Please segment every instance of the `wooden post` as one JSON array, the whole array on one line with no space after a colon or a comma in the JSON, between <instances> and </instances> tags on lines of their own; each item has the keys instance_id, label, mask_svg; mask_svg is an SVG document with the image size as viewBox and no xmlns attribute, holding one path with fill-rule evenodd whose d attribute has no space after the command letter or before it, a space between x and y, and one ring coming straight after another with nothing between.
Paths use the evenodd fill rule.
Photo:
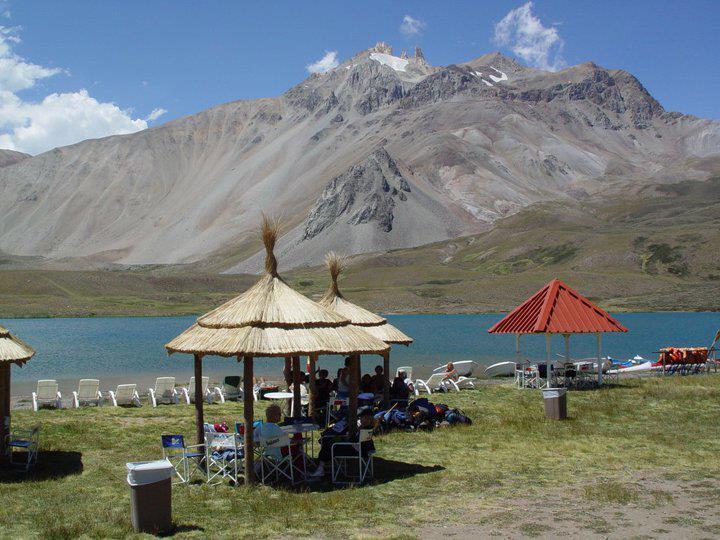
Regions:
<instances>
[{"instance_id":1,"label":"wooden post","mask_svg":"<svg viewBox=\"0 0 720 540\"><path fill-rule=\"evenodd\" d=\"M253 484L255 480L254 475L253 431L254 412L253 379L253 359L250 355L243 358L244 367L243 371L244 377L243 388L244 392L243 396L244 404L244 463L245 485Z\"/></svg>"},{"instance_id":2,"label":"wooden post","mask_svg":"<svg viewBox=\"0 0 720 540\"><path fill-rule=\"evenodd\" d=\"M11 383L11 362L0 362L0 463L7 460L6 436L10 434L10 424L11 410L10 405Z\"/></svg>"},{"instance_id":3,"label":"wooden post","mask_svg":"<svg viewBox=\"0 0 720 540\"><path fill-rule=\"evenodd\" d=\"M286 387L289 391L291 385L293 381L292 366L292 357L284 357L284 365L283 374ZM288 417L292 416L292 405L291 400L284 400L282 405L283 409L283 414Z\"/></svg>"},{"instance_id":4,"label":"wooden post","mask_svg":"<svg viewBox=\"0 0 720 540\"><path fill-rule=\"evenodd\" d=\"M350 372L349 386L348 419L348 433L352 438L357 432L357 413L358 403L359 383L358 372L359 374L360 355L352 355L350 359L350 364L349 368Z\"/></svg>"},{"instance_id":5,"label":"wooden post","mask_svg":"<svg viewBox=\"0 0 720 540\"><path fill-rule=\"evenodd\" d=\"M302 416L301 394L300 389L301 381L299 356L292 356L292 363L293 387L292 412L292 417L296 419Z\"/></svg>"},{"instance_id":6,"label":"wooden post","mask_svg":"<svg viewBox=\"0 0 720 540\"><path fill-rule=\"evenodd\" d=\"M204 415L203 408L204 402L202 392L202 363L203 355L199 354L194 354L194 366L195 388L194 396L195 404L196 430L196 438L197 444L205 445L204 428Z\"/></svg>"},{"instance_id":7,"label":"wooden post","mask_svg":"<svg viewBox=\"0 0 720 540\"><path fill-rule=\"evenodd\" d=\"M390 381L389 377L390 365L390 351L386 351L388 352L383 353L383 374L384 378L383 385L383 403L385 408L388 408L390 405Z\"/></svg>"},{"instance_id":8,"label":"wooden post","mask_svg":"<svg viewBox=\"0 0 720 540\"><path fill-rule=\"evenodd\" d=\"M601 359L602 353L602 335L599 331L597 334L597 370L598 372L597 377L597 381L598 385L602 385L602 357Z\"/></svg>"},{"instance_id":9,"label":"wooden post","mask_svg":"<svg viewBox=\"0 0 720 540\"><path fill-rule=\"evenodd\" d=\"M317 354L311 354L309 357L309 387L308 396L309 400L308 411L308 416L312 419L314 419L315 413L315 408L316 384L316 366Z\"/></svg>"}]
</instances>

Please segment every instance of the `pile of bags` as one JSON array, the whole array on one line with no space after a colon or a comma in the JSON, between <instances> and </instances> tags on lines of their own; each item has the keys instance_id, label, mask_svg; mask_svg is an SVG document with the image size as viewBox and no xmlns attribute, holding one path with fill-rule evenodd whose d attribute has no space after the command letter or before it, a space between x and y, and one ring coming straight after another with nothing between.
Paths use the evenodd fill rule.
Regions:
<instances>
[{"instance_id":1,"label":"pile of bags","mask_svg":"<svg viewBox=\"0 0 720 540\"><path fill-rule=\"evenodd\" d=\"M460 409L451 408L444 404L433 404L427 398L423 397L413 401L403 410L394 407L387 411L379 411L374 415L376 423L376 432L385 433L395 429L406 431L424 430L428 431L438 427L444 427L461 424L469 425L473 422Z\"/></svg>"}]
</instances>

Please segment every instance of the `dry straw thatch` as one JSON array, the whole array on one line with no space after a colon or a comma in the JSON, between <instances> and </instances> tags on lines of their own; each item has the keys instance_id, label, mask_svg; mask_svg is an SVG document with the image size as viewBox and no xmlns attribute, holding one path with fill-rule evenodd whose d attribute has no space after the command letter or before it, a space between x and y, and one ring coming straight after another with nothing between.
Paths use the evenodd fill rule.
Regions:
<instances>
[{"instance_id":1,"label":"dry straw thatch","mask_svg":"<svg viewBox=\"0 0 720 540\"><path fill-rule=\"evenodd\" d=\"M21 340L11 335L7 329L0 325L0 363L13 363L22 365L30 359L36 353L32 348Z\"/></svg>"},{"instance_id":2,"label":"dry straw thatch","mask_svg":"<svg viewBox=\"0 0 720 540\"><path fill-rule=\"evenodd\" d=\"M339 289L338 284L338 277L346 267L346 260L332 252L327 254L325 261L331 276L331 284L319 303L343 317L350 320L353 326L359 327L379 339L387 343L409 345L414 340L392 325L388 323L386 319L363 308L345 299Z\"/></svg>"},{"instance_id":3,"label":"dry straw thatch","mask_svg":"<svg viewBox=\"0 0 720 540\"><path fill-rule=\"evenodd\" d=\"M264 217L262 227L262 238L266 249L265 274L255 285L242 294L197 319L196 323L165 346L168 351L195 354L229 356L281 357L316 354L381 354L389 349L387 344L350 323L348 319L307 298L293 289L278 275L276 259L273 252L279 229L277 222Z\"/></svg>"}]
</instances>

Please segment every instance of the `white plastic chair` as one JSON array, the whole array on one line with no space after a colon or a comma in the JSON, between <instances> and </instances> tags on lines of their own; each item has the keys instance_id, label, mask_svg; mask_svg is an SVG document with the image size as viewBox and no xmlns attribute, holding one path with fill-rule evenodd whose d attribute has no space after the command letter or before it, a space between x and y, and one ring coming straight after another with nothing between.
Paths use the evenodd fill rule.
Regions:
<instances>
[{"instance_id":1,"label":"white plastic chair","mask_svg":"<svg viewBox=\"0 0 720 540\"><path fill-rule=\"evenodd\" d=\"M100 406L102 403L102 394L99 389L100 383L99 379L81 379L78 386L78 390L73 392L73 406L78 409L82 404Z\"/></svg>"},{"instance_id":2,"label":"white plastic chair","mask_svg":"<svg viewBox=\"0 0 720 540\"><path fill-rule=\"evenodd\" d=\"M6 443L9 451L10 465L23 465L26 472L37 462L39 446L39 425L31 429L27 430L18 429L12 431L6 438ZM14 449L20 449L25 451L25 463L14 461L15 454Z\"/></svg>"},{"instance_id":3,"label":"white plastic chair","mask_svg":"<svg viewBox=\"0 0 720 540\"><path fill-rule=\"evenodd\" d=\"M400 372L405 372L407 378L412 380L413 367L409 366L404 366L402 367L398 367L396 371L396 377L398 376Z\"/></svg>"},{"instance_id":4,"label":"white plastic chair","mask_svg":"<svg viewBox=\"0 0 720 540\"><path fill-rule=\"evenodd\" d=\"M40 407L47 406L58 408L62 408L61 394L58 390L58 384L56 380L38 380L36 392L32 392L33 410L38 411Z\"/></svg>"},{"instance_id":5,"label":"white plastic chair","mask_svg":"<svg viewBox=\"0 0 720 540\"><path fill-rule=\"evenodd\" d=\"M225 376L222 386L214 388L214 390L223 404L228 400L240 400L243 396L243 391L241 386L242 380L240 376Z\"/></svg>"},{"instance_id":6,"label":"white plastic chair","mask_svg":"<svg viewBox=\"0 0 720 540\"><path fill-rule=\"evenodd\" d=\"M178 392L175 388L175 377L158 377L155 383L155 387L149 389L150 399L153 407L157 407L158 404L177 404L179 400Z\"/></svg>"},{"instance_id":7,"label":"white plastic chair","mask_svg":"<svg viewBox=\"0 0 720 540\"><path fill-rule=\"evenodd\" d=\"M122 384L117 386L115 391L109 390L109 396L114 407L123 406L136 406L140 408L141 404L136 384Z\"/></svg>"},{"instance_id":8,"label":"white plastic chair","mask_svg":"<svg viewBox=\"0 0 720 540\"><path fill-rule=\"evenodd\" d=\"M285 434L281 436L271 437L265 437L262 433L262 427L260 430L259 445L261 450L260 457L260 470L261 482L265 483L269 478L274 476L275 480L286 479L294 484L294 469L292 461L291 448L289 435ZM286 454L282 455L282 448L286 448Z\"/></svg>"},{"instance_id":9,"label":"white plastic chair","mask_svg":"<svg viewBox=\"0 0 720 540\"><path fill-rule=\"evenodd\" d=\"M475 389L475 384L476 378L470 377L460 376L458 380L454 382L457 390L466 389Z\"/></svg>"},{"instance_id":10,"label":"white plastic chair","mask_svg":"<svg viewBox=\"0 0 720 540\"><path fill-rule=\"evenodd\" d=\"M214 392L209 389L209 377L203 375L202 380L202 385L201 390L204 400L210 404L213 403L215 393L218 392L222 403L224 400L221 391L216 388ZM182 387L182 393L187 404L194 403L195 395L195 378L194 376L190 378L190 380L188 387Z\"/></svg>"},{"instance_id":11,"label":"white plastic chair","mask_svg":"<svg viewBox=\"0 0 720 540\"><path fill-rule=\"evenodd\" d=\"M374 466L373 461L374 451L368 452L367 456L363 456L362 449L362 443L372 440L372 430L364 429L359 432L358 442L339 442L332 444L331 449L332 479L333 483L347 484L364 483L368 478L372 479L374 475ZM348 465L353 462L357 462L357 476L350 474ZM335 455L336 450L343 447L350 448L349 452L345 451L342 455ZM344 481L339 480L340 476L344 478Z\"/></svg>"},{"instance_id":12,"label":"white plastic chair","mask_svg":"<svg viewBox=\"0 0 720 540\"><path fill-rule=\"evenodd\" d=\"M448 390L455 390L459 391L457 384L452 379L445 379L445 373L434 373L427 380L417 379L415 382L415 396L419 395L422 390L430 394L431 394L441 388Z\"/></svg>"},{"instance_id":13,"label":"white plastic chair","mask_svg":"<svg viewBox=\"0 0 720 540\"><path fill-rule=\"evenodd\" d=\"M235 433L218 433L213 431L205 430L205 458L207 477L207 483L220 483L226 478L237 485L238 481L238 473L243 467L243 438Z\"/></svg>"}]
</instances>

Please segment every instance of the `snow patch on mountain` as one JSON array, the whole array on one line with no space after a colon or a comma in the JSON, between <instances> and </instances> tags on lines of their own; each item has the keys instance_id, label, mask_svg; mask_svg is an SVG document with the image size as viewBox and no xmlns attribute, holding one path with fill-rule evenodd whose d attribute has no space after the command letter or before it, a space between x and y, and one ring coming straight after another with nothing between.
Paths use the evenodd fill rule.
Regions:
<instances>
[{"instance_id":1,"label":"snow patch on mountain","mask_svg":"<svg viewBox=\"0 0 720 540\"><path fill-rule=\"evenodd\" d=\"M405 59L395 56L389 54L381 53L371 53L370 56L371 59L376 61L391 68L396 71L402 72L406 71L409 61Z\"/></svg>"},{"instance_id":2,"label":"snow patch on mountain","mask_svg":"<svg viewBox=\"0 0 720 540\"><path fill-rule=\"evenodd\" d=\"M493 75L489 75L489 76L495 83L500 82L508 80L508 78L507 74L491 66L490 66L493 70L500 74L500 78Z\"/></svg>"}]
</instances>

